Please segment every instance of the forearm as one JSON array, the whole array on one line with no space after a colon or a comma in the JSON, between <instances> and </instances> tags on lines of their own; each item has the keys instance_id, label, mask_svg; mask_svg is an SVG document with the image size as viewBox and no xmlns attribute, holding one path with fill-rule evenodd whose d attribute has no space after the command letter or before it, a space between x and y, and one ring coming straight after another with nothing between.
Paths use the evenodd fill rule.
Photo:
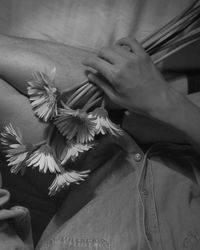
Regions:
<instances>
[{"instance_id":1,"label":"forearm","mask_svg":"<svg viewBox=\"0 0 200 250\"><path fill-rule=\"evenodd\" d=\"M27 85L26 86L27 81L31 79L33 72L38 71L49 71L55 66L57 70L56 79L56 83L60 89L65 89L69 86L78 85L85 80L85 67L81 63L82 59L89 55L92 52L89 52L61 44L53 43L46 41L32 39L18 38L0 35L0 74L1 78L8 82L16 88L25 94Z\"/></svg>"},{"instance_id":2,"label":"forearm","mask_svg":"<svg viewBox=\"0 0 200 250\"><path fill-rule=\"evenodd\" d=\"M134 113L130 113L127 117L127 115L124 116L123 127L131 136L139 142L145 144L162 142L181 143L187 143L187 141L185 137L180 131L172 127L173 126L166 125L166 123L161 122L155 119L153 119L144 115Z\"/></svg>"},{"instance_id":3,"label":"forearm","mask_svg":"<svg viewBox=\"0 0 200 250\"><path fill-rule=\"evenodd\" d=\"M183 136L186 140L194 145L200 152L200 135L199 131L200 123L200 109L197 105L192 102L185 96L170 88L165 100L163 100L163 102L157 110L155 109L151 112L150 113L151 116L156 119L163 122L167 125L172 127L180 131L183 135Z\"/></svg>"},{"instance_id":4,"label":"forearm","mask_svg":"<svg viewBox=\"0 0 200 250\"><path fill-rule=\"evenodd\" d=\"M161 122L156 119L152 119L144 115L138 114L132 112L127 116L125 116L123 126L133 137L142 143L152 143L164 141L166 142L183 143L187 143L188 141L187 137L179 130L163 122ZM200 107L200 92L193 93L191 94L187 94L188 90L188 84L186 76L177 76L175 79L173 75L173 78L168 83L170 87L183 94L194 104L198 107Z\"/></svg>"},{"instance_id":5,"label":"forearm","mask_svg":"<svg viewBox=\"0 0 200 250\"><path fill-rule=\"evenodd\" d=\"M0 131L2 131L3 127L10 123L17 129L19 128L23 135L26 141L32 143L36 143L42 140L46 139L48 125L39 120L35 115L30 105L28 98L22 95L11 86L4 81L0 79L0 117L1 115L0 124Z\"/></svg>"}]
</instances>

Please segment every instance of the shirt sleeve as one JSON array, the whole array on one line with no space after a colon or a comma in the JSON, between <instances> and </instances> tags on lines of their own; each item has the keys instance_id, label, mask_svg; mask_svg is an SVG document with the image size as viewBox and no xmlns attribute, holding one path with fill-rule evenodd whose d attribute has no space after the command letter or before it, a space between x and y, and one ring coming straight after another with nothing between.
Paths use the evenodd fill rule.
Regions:
<instances>
[{"instance_id":1,"label":"shirt sleeve","mask_svg":"<svg viewBox=\"0 0 200 250\"><path fill-rule=\"evenodd\" d=\"M190 94L195 93L200 91L200 74L189 74L188 76L187 74L188 82L188 94Z\"/></svg>"}]
</instances>

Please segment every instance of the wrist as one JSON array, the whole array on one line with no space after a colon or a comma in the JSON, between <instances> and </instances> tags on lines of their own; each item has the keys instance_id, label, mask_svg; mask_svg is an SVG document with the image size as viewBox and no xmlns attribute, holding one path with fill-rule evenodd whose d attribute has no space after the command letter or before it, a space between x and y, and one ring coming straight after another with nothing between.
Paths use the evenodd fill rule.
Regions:
<instances>
[{"instance_id":1,"label":"wrist","mask_svg":"<svg viewBox=\"0 0 200 250\"><path fill-rule=\"evenodd\" d=\"M151 114L152 117L181 132L183 137L188 142L192 144L196 143L196 141L199 146L200 137L199 136L200 113L200 111L198 107L191 102L183 95L178 92L172 88L170 88L168 92L166 94L166 99L164 103L163 101L163 105L160 105L157 110L154 110Z\"/></svg>"},{"instance_id":2,"label":"wrist","mask_svg":"<svg viewBox=\"0 0 200 250\"><path fill-rule=\"evenodd\" d=\"M154 118L164 122L170 123L171 119L181 107L184 100L184 96L171 87L167 87L160 95L160 100L157 104L157 106L149 111L149 115Z\"/></svg>"}]
</instances>

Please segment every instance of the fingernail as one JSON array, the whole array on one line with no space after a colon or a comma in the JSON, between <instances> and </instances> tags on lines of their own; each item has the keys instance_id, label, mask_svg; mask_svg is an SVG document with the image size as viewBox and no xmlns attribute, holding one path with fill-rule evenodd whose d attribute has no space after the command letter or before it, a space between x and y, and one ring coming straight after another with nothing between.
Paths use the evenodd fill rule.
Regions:
<instances>
[{"instance_id":1,"label":"fingernail","mask_svg":"<svg viewBox=\"0 0 200 250\"><path fill-rule=\"evenodd\" d=\"M88 75L88 79L91 80L93 80L94 79L93 74L89 73Z\"/></svg>"},{"instance_id":2,"label":"fingernail","mask_svg":"<svg viewBox=\"0 0 200 250\"><path fill-rule=\"evenodd\" d=\"M86 64L87 63L87 59L83 59L81 62L82 64Z\"/></svg>"}]
</instances>

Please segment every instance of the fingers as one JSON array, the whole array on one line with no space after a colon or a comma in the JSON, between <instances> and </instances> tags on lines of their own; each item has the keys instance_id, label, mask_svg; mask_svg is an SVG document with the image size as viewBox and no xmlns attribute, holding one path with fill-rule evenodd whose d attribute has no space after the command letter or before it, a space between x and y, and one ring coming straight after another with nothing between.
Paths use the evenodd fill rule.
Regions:
<instances>
[{"instance_id":1,"label":"fingers","mask_svg":"<svg viewBox=\"0 0 200 250\"><path fill-rule=\"evenodd\" d=\"M143 57L147 55L145 51L141 45L140 44L136 39L133 39L126 37L124 38L123 38L118 41L117 42L116 44L121 46L125 45L123 46L128 46L132 51L134 53L138 56L142 56Z\"/></svg>"},{"instance_id":2,"label":"fingers","mask_svg":"<svg viewBox=\"0 0 200 250\"><path fill-rule=\"evenodd\" d=\"M100 76L96 76L95 74L89 74L88 77L89 81L93 82L94 83L101 89L102 89L105 93L111 100L115 99L114 92L114 91L111 85L107 82L106 81L106 80L100 78Z\"/></svg>"},{"instance_id":3,"label":"fingers","mask_svg":"<svg viewBox=\"0 0 200 250\"><path fill-rule=\"evenodd\" d=\"M132 58L136 56L132 53L132 52L128 46L126 46L114 45L113 47L112 45L112 50L116 52L117 54L121 56L121 58L126 59Z\"/></svg>"},{"instance_id":4,"label":"fingers","mask_svg":"<svg viewBox=\"0 0 200 250\"><path fill-rule=\"evenodd\" d=\"M109 47L104 47L106 48L102 48L98 54L98 56L106 61L111 63L112 64L117 64L120 60L124 59L119 55L121 54L116 53L116 51L112 48L114 47L107 48Z\"/></svg>"},{"instance_id":5,"label":"fingers","mask_svg":"<svg viewBox=\"0 0 200 250\"><path fill-rule=\"evenodd\" d=\"M127 59L134 57L134 54L127 50L127 47L126 49L118 45L113 46L105 48L102 48L98 54L86 58L82 61L83 65L88 66L95 70L105 77L108 81L113 82L113 71L114 73L118 67L119 69L121 64L122 65L126 63Z\"/></svg>"},{"instance_id":6,"label":"fingers","mask_svg":"<svg viewBox=\"0 0 200 250\"><path fill-rule=\"evenodd\" d=\"M111 64L108 62L102 59L97 56L91 56L87 58L86 58L82 61L83 65L88 66L94 69L104 76L104 77L110 81L112 80L111 74L112 70L112 64Z\"/></svg>"}]
</instances>

